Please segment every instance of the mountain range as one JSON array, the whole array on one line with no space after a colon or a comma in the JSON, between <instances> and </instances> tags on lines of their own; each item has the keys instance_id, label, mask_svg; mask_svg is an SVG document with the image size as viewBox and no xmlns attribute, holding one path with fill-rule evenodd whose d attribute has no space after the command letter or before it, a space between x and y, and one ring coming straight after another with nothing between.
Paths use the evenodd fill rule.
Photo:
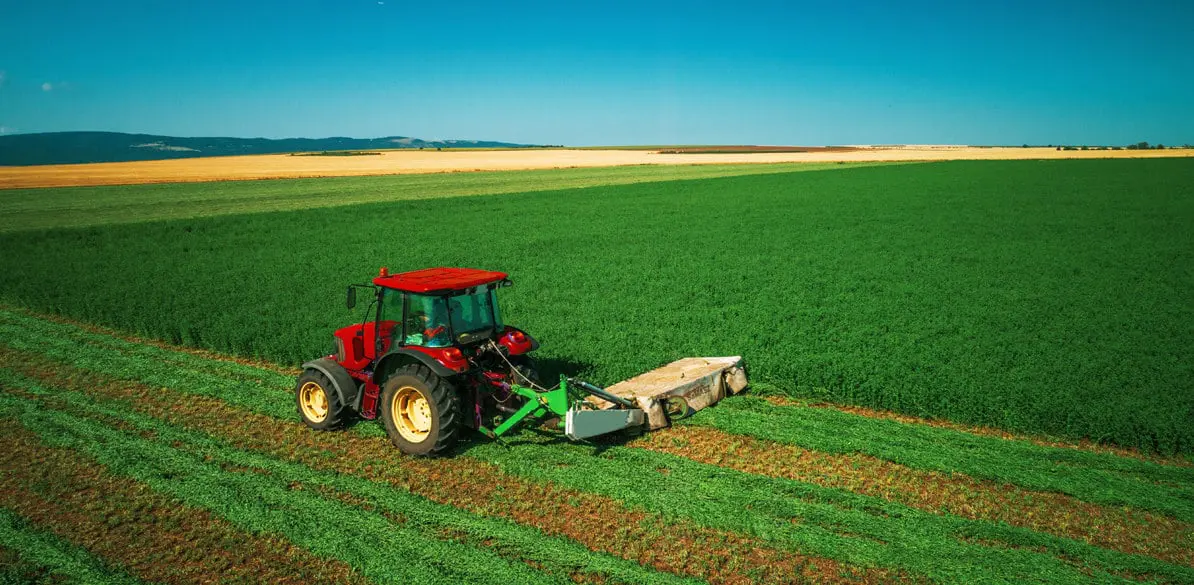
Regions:
<instances>
[{"instance_id":1,"label":"mountain range","mask_svg":"<svg viewBox=\"0 0 1194 585\"><path fill-rule=\"evenodd\" d=\"M215 156L358 150L441 148L533 148L537 146L493 141L461 140L426 141L418 138L395 136L365 139L341 137L268 139L264 138L202 137L185 137L86 131L0 135L0 166L12 166L134 161Z\"/></svg>"}]
</instances>

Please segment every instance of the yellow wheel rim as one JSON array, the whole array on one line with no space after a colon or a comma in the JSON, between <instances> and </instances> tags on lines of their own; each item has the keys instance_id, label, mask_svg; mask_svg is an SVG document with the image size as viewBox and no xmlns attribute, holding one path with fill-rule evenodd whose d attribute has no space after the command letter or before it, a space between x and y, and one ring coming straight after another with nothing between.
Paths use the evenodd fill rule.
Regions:
<instances>
[{"instance_id":1,"label":"yellow wheel rim","mask_svg":"<svg viewBox=\"0 0 1194 585\"><path fill-rule=\"evenodd\" d=\"M406 386L399 389L394 395L391 406L391 417L400 435L407 441L413 443L420 443L426 440L430 434L432 423L432 414L430 404L423 395L415 387Z\"/></svg>"},{"instance_id":2,"label":"yellow wheel rim","mask_svg":"<svg viewBox=\"0 0 1194 585\"><path fill-rule=\"evenodd\" d=\"M328 413L328 402L326 392L317 382L309 381L302 385L299 392L299 398L300 406L305 417L312 422L319 423L325 419Z\"/></svg>"}]
</instances>

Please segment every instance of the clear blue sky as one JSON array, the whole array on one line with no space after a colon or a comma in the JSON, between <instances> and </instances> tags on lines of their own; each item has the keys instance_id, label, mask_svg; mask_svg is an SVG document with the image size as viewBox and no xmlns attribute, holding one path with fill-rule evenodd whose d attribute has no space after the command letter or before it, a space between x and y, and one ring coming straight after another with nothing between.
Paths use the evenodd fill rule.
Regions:
<instances>
[{"instance_id":1,"label":"clear blue sky","mask_svg":"<svg viewBox=\"0 0 1194 585\"><path fill-rule=\"evenodd\" d=\"M0 0L0 124L5 132L103 130L193 136L296 137L405 135L429 139L463 138L574 145L613 144L1096 143L1194 143L1194 1L830 2L598 2L486 3L383 0L291 1L120 1Z\"/></svg>"}]
</instances>

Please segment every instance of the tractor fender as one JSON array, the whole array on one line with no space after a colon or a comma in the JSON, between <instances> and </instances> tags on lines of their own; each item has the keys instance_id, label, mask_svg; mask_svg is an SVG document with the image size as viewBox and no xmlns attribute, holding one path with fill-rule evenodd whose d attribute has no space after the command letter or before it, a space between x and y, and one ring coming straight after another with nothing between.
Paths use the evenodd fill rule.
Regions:
<instances>
[{"instance_id":1,"label":"tractor fender","mask_svg":"<svg viewBox=\"0 0 1194 585\"><path fill-rule=\"evenodd\" d=\"M374 379L381 386L391 373L404 365L412 363L420 363L428 367L436 374L442 378L454 376L459 373L444 366L434 358L422 352L410 349L398 348L390 351L379 359L374 369Z\"/></svg>"},{"instance_id":2,"label":"tractor fender","mask_svg":"<svg viewBox=\"0 0 1194 585\"><path fill-rule=\"evenodd\" d=\"M348 406L354 410L359 410L359 392L357 384L344 367L339 364L333 359L326 357L301 364L303 369L312 369L322 372L330 379L341 404Z\"/></svg>"}]
</instances>

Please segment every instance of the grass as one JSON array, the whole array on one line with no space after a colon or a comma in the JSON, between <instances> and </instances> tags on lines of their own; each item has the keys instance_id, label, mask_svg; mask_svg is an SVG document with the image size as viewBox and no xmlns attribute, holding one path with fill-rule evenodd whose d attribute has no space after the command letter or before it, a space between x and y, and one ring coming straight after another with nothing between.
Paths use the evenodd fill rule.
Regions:
<instances>
[{"instance_id":1,"label":"grass","mask_svg":"<svg viewBox=\"0 0 1194 585\"><path fill-rule=\"evenodd\" d=\"M1187 544L1194 536L1194 524L1132 507L1093 504L1063 493L1028 489L1009 483L983 480L961 473L944 473L907 467L881 458L855 453L828 453L726 432L702 425L687 425L651 434L633 445L729 469L841 489L898 502L923 511L1021 527L1132 554L1148 554L1176 564L1194 565L1194 552ZM899 434L895 429L888 436Z\"/></svg>"},{"instance_id":2,"label":"grass","mask_svg":"<svg viewBox=\"0 0 1194 585\"><path fill-rule=\"evenodd\" d=\"M145 484L109 473L105 468L75 450L49 446L16 421L8 418L2 421L3 466L6 471L0 482L3 486L0 499L3 505L149 582L197 582L298 584L313 581L332 581L355 585L365 583L351 568L332 559L320 558L281 539L238 531L224 519L149 489ZM0 401L6 414L19 412L7 407L19 405L20 399L10 395L8 389ZM24 425L33 425L40 413L22 412ZM70 432L51 440L60 441Z\"/></svg>"},{"instance_id":3,"label":"grass","mask_svg":"<svg viewBox=\"0 0 1194 585\"><path fill-rule=\"evenodd\" d=\"M109 565L81 548L63 540L51 533L32 525L22 518L5 509L0 509L0 584L11 585L38 583L67 583L117 585L137 585L139 581L118 568Z\"/></svg>"},{"instance_id":4,"label":"grass","mask_svg":"<svg viewBox=\"0 0 1194 585\"><path fill-rule=\"evenodd\" d=\"M503 171L248 181L0 190L0 233L54 228L94 226L162 220L329 207L386 201L401 201L654 182L701 178L815 170L874 165L878 163L786 163L778 164L659 165L516 171Z\"/></svg>"},{"instance_id":5,"label":"grass","mask_svg":"<svg viewBox=\"0 0 1194 585\"><path fill-rule=\"evenodd\" d=\"M803 447L821 452L846 454L861 453L918 469L950 473L959 472L1000 483L1006 482L1042 491L1067 493L1086 501L1113 506L1130 506L1159 512L1194 523L1194 468L1164 465L1134 459L969 434L952 430L860 417L831 409L776 406L752 396L739 396L728 400L691 424L709 426L732 433Z\"/></svg>"},{"instance_id":6,"label":"grass","mask_svg":"<svg viewBox=\"0 0 1194 585\"><path fill-rule=\"evenodd\" d=\"M995 581L1119 582L1118 574L1145 576L1164 582L1194 582L1193 570L1138 555L1130 555L1020 528L924 512L891 501L796 481L754 475L628 446L594 447L559 443L556 439L527 432L504 444L477 441L464 449L462 460L435 463L444 473L468 460L480 461L527 480L611 497L623 505L752 538L772 546L839 559L853 566L895 567L943 582ZM5 313L0 330L7 343L50 360L147 383L147 388L170 388L158 401L164 413L177 411L169 404L197 404L186 395L215 397L250 412L268 414L297 427L290 394L291 378L272 371L137 344L73 328ZM53 415L61 420L47 436L71 436L67 420L101 432L108 416L134 425L124 434L129 441L152 441L212 463L225 462L269 471L273 481L330 486L377 503L396 497L377 485L340 476L305 471L303 467L271 460L302 455L304 447L258 424L257 441L277 441L275 450L258 454L227 449L222 442L223 430L213 439L178 427L180 421L169 422L129 413L118 401L102 401L58 389L43 388L36 393L73 403L75 410ZM869 441L900 443L902 435L914 436L918 426L879 420L888 426L875 426ZM347 434L388 446L375 425L360 424ZM181 457L130 447L121 450L174 462ZM701 412L693 422L702 425L732 402ZM81 450L91 443L111 445L115 439L80 439L72 445ZM1161 489L1153 477L1140 477L1141 489ZM2 382L5 387L32 387L11 375ZM416 506L414 501L394 500L393 512ZM394 463L378 460L378 466L391 469L405 459L394 454ZM22 414L19 419L38 421L35 408ZM1153 464L1123 458L1124 465L1131 466ZM1098 454L1103 467L1116 457ZM153 439L138 438L143 431L152 431ZM324 444L340 435L321 435ZM138 408L154 406L143 401L134 403ZM20 360L5 359L11 368ZM238 428L234 420L222 428ZM943 434L937 444L949 444ZM247 427L237 433L256 433Z\"/></svg>"},{"instance_id":7,"label":"grass","mask_svg":"<svg viewBox=\"0 0 1194 585\"><path fill-rule=\"evenodd\" d=\"M58 411L33 408L7 396L4 405L10 416L15 415L47 445L79 451L116 474L134 479L189 506L212 511L243 530L262 535L278 534L315 554L335 558L354 567L373 583L560 583L516 560L505 560L493 552L457 542L427 538L417 527L408 526L326 497L317 492L297 489L273 476L254 473L230 473L214 463L157 442L143 440L119 430Z\"/></svg>"},{"instance_id":8,"label":"grass","mask_svg":"<svg viewBox=\"0 0 1194 585\"><path fill-rule=\"evenodd\" d=\"M958 162L646 183L483 197L464 197L2 235L0 300L184 344L290 364L329 352L331 331L360 317L341 308L344 285L365 280L384 264L394 271L436 265L465 265L507 270L518 285L503 292L504 316L539 338L547 367L608 384L682 356L743 354L755 382L783 393L1047 435L1095 440L1162 453L1194 452L1194 394L1175 390L1194 387L1194 308L1183 293L1194 285L1194 253L1192 160ZM287 189L297 185L336 185L362 193L398 179L372 178L321 182L239 183L294 203ZM160 202L166 192L186 193L192 187L149 186L128 196ZM525 188L528 173L504 188ZM627 169L638 180L649 171Z\"/></svg>"}]
</instances>

